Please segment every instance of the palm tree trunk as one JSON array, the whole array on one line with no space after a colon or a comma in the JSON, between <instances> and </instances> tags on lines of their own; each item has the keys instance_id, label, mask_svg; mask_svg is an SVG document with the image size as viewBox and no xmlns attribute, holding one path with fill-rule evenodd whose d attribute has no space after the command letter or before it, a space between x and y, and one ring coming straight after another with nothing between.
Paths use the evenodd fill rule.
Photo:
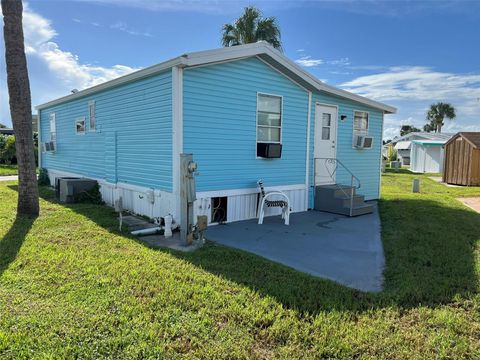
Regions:
<instances>
[{"instance_id":1,"label":"palm tree trunk","mask_svg":"<svg viewBox=\"0 0 480 360\"><path fill-rule=\"evenodd\" d=\"M437 133L441 133L442 125L443 121L442 121L438 123L437 122L436 131Z\"/></svg>"},{"instance_id":2,"label":"palm tree trunk","mask_svg":"<svg viewBox=\"0 0 480 360\"><path fill-rule=\"evenodd\" d=\"M24 38L22 24L22 14L23 8L21 0L1 0L4 23L5 54L7 73L7 79L11 117L16 138L16 153L19 177L17 214L38 216L39 212L39 196L36 175L32 126L31 97L26 58L24 48Z\"/></svg>"}]
</instances>

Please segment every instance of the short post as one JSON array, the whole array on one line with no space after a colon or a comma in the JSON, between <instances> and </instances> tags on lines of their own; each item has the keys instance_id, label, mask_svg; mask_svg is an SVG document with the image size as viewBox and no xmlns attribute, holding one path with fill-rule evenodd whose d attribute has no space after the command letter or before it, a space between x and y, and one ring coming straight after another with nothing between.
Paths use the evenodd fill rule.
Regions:
<instances>
[{"instance_id":1,"label":"short post","mask_svg":"<svg viewBox=\"0 0 480 360\"><path fill-rule=\"evenodd\" d=\"M415 193L419 193L420 191L420 180L418 178L414 178L416 179L413 179L412 192Z\"/></svg>"}]
</instances>

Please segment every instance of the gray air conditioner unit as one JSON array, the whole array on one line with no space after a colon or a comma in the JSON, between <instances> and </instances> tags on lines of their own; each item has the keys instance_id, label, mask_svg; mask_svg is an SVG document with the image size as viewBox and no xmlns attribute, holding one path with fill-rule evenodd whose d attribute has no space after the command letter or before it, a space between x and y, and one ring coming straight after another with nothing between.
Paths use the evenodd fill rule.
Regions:
<instances>
[{"instance_id":1,"label":"gray air conditioner unit","mask_svg":"<svg viewBox=\"0 0 480 360\"><path fill-rule=\"evenodd\" d=\"M353 144L355 148L362 149L372 148L373 144L373 137L369 136L357 135L354 137L354 141Z\"/></svg>"},{"instance_id":2,"label":"gray air conditioner unit","mask_svg":"<svg viewBox=\"0 0 480 360\"><path fill-rule=\"evenodd\" d=\"M47 142L43 143L42 148L43 151L46 152L54 152L56 149L56 143L53 141L49 141L51 142Z\"/></svg>"},{"instance_id":3,"label":"gray air conditioner unit","mask_svg":"<svg viewBox=\"0 0 480 360\"><path fill-rule=\"evenodd\" d=\"M59 201L63 203L72 203L76 201L78 195L84 192L87 192L93 188L97 183L97 181L89 179L83 178L64 177L62 178L56 178L55 184L56 196Z\"/></svg>"}]
</instances>

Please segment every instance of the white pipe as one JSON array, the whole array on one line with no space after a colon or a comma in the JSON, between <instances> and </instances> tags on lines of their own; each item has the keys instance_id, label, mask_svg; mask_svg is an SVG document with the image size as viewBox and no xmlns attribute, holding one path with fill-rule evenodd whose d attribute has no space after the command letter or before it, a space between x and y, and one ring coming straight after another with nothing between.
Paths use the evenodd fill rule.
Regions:
<instances>
[{"instance_id":1,"label":"white pipe","mask_svg":"<svg viewBox=\"0 0 480 360\"><path fill-rule=\"evenodd\" d=\"M164 234L165 238L168 238L172 236L172 223L173 219L171 215L167 215L164 219L165 225L165 229Z\"/></svg>"},{"instance_id":2,"label":"white pipe","mask_svg":"<svg viewBox=\"0 0 480 360\"><path fill-rule=\"evenodd\" d=\"M145 235L149 235L154 234L163 229L161 228L163 227L152 227L154 228L149 228L132 231L131 234L136 236Z\"/></svg>"}]
</instances>

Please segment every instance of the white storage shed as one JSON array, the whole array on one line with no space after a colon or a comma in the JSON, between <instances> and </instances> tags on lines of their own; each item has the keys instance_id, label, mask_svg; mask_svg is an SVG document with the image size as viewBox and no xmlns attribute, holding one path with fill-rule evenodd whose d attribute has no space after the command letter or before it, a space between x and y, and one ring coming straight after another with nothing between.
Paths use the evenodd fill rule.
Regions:
<instances>
[{"instance_id":1,"label":"white storage shed","mask_svg":"<svg viewBox=\"0 0 480 360\"><path fill-rule=\"evenodd\" d=\"M443 146L447 141L423 140L413 140L411 143L411 156L410 171L417 173L439 173L443 171L444 154L444 150Z\"/></svg>"}]
</instances>

